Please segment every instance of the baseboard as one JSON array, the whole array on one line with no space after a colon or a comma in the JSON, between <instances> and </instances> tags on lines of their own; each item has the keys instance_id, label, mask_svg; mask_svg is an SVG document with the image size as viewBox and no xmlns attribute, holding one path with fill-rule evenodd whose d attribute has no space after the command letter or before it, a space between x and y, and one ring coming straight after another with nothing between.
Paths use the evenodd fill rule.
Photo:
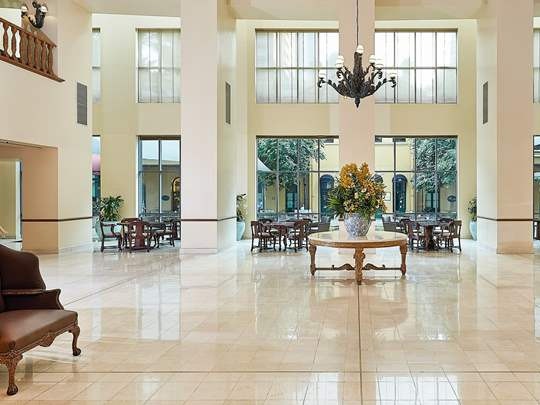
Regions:
<instances>
[{"instance_id":1,"label":"baseboard","mask_svg":"<svg viewBox=\"0 0 540 405\"><path fill-rule=\"evenodd\" d=\"M208 248L180 248L180 254L182 255L186 255L191 254L193 255L200 254L206 255L211 254L217 254L219 250L218 249Z\"/></svg>"}]
</instances>

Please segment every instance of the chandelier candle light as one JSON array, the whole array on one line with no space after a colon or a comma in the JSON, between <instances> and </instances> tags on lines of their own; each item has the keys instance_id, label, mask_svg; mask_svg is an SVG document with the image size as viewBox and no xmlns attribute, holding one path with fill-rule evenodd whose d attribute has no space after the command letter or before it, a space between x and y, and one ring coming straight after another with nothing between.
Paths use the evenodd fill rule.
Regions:
<instances>
[{"instance_id":1,"label":"chandelier candle light","mask_svg":"<svg viewBox=\"0 0 540 405\"><path fill-rule=\"evenodd\" d=\"M364 53L364 47L359 44L358 0L356 1L356 37L357 47L354 56L354 67L352 72L344 65L345 61L342 55L338 55L335 65L336 69L337 83L329 79L327 79L324 70L319 73L318 87L321 88L323 83L332 87L342 96L354 99L356 107L359 107L361 99L372 95L384 85L390 81L393 89L396 85L397 72L393 71L388 73L388 77L384 77L382 70L384 66L382 60L376 58L373 54L369 58L369 65L365 70L362 64L362 60Z\"/></svg>"}]
</instances>

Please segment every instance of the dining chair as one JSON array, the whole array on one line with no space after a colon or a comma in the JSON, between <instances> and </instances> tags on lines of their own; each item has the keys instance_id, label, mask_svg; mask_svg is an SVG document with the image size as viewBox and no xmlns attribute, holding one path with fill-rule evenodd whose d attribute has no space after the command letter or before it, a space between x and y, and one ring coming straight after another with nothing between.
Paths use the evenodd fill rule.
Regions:
<instances>
[{"instance_id":1,"label":"dining chair","mask_svg":"<svg viewBox=\"0 0 540 405\"><path fill-rule=\"evenodd\" d=\"M112 222L100 220L99 223L99 236L101 244L100 252L104 252L105 249L110 248L117 248L120 252L122 249L123 239L121 229L118 229L118 225L116 222ZM108 245L104 244L108 241L113 241L113 240L117 243L113 246Z\"/></svg>"},{"instance_id":2,"label":"dining chair","mask_svg":"<svg viewBox=\"0 0 540 405\"><path fill-rule=\"evenodd\" d=\"M298 248L302 248L305 237L305 230L308 222L304 220L298 220L294 222L293 228L289 230L287 238L290 246L291 244L294 248L294 252L298 252ZM306 244L306 251L308 248Z\"/></svg>"},{"instance_id":3,"label":"dining chair","mask_svg":"<svg viewBox=\"0 0 540 405\"><path fill-rule=\"evenodd\" d=\"M421 234L419 225L417 222L409 220L404 220L403 222L405 227L409 242L410 249L414 251L414 246L416 241L416 249L419 251L423 237Z\"/></svg>"},{"instance_id":4,"label":"dining chair","mask_svg":"<svg viewBox=\"0 0 540 405\"><path fill-rule=\"evenodd\" d=\"M276 235L271 233L262 222L258 221L251 221L250 223L252 239L251 237L251 253L256 246L260 251L264 249L268 249L268 243L271 239L273 249L276 250ZM255 240L257 240L257 244L255 244Z\"/></svg>"},{"instance_id":5,"label":"dining chair","mask_svg":"<svg viewBox=\"0 0 540 405\"><path fill-rule=\"evenodd\" d=\"M125 226L124 236L127 240L127 246L131 253L134 249L150 251L151 246L151 242L153 238L153 234L151 226L149 223L141 220L127 222Z\"/></svg>"}]
</instances>

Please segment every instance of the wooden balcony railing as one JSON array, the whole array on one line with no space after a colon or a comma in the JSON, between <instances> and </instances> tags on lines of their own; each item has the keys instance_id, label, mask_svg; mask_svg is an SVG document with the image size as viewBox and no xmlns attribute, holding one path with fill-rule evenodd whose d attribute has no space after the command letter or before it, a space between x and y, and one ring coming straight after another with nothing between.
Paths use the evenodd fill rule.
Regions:
<instances>
[{"instance_id":1,"label":"wooden balcony railing","mask_svg":"<svg viewBox=\"0 0 540 405\"><path fill-rule=\"evenodd\" d=\"M4 19L0 18L0 60L1 60L59 82L65 81L58 77L53 70L53 57L56 46L54 43L44 38L39 38L34 34Z\"/></svg>"}]
</instances>

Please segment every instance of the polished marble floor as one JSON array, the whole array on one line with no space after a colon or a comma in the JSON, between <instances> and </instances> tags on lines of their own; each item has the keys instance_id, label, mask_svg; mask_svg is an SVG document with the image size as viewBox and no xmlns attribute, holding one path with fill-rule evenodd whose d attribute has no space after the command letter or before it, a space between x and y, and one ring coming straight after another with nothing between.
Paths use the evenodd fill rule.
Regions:
<instances>
[{"instance_id":1,"label":"polished marble floor","mask_svg":"<svg viewBox=\"0 0 540 405\"><path fill-rule=\"evenodd\" d=\"M472 242L465 242L463 254L417 253L408 256L409 271L405 279L395 272L368 272L363 286L356 286L352 272L321 272L313 279L309 274L307 253L250 253L247 242L213 256L180 256L177 249L167 248L145 253L73 253L40 257L42 272L49 288L62 288L62 300L66 307L80 312L82 357L71 358L69 334L60 338L49 348L38 348L27 354L18 367L19 395L9 398L4 395L6 373L0 374L0 402L57 404L61 403L236 404L459 404L532 404L540 402L540 299L540 250L538 255L500 256L480 249ZM396 266L400 259L397 249L387 249L368 254L368 261ZM349 257L329 249L318 249L319 265L343 264Z\"/></svg>"}]
</instances>

